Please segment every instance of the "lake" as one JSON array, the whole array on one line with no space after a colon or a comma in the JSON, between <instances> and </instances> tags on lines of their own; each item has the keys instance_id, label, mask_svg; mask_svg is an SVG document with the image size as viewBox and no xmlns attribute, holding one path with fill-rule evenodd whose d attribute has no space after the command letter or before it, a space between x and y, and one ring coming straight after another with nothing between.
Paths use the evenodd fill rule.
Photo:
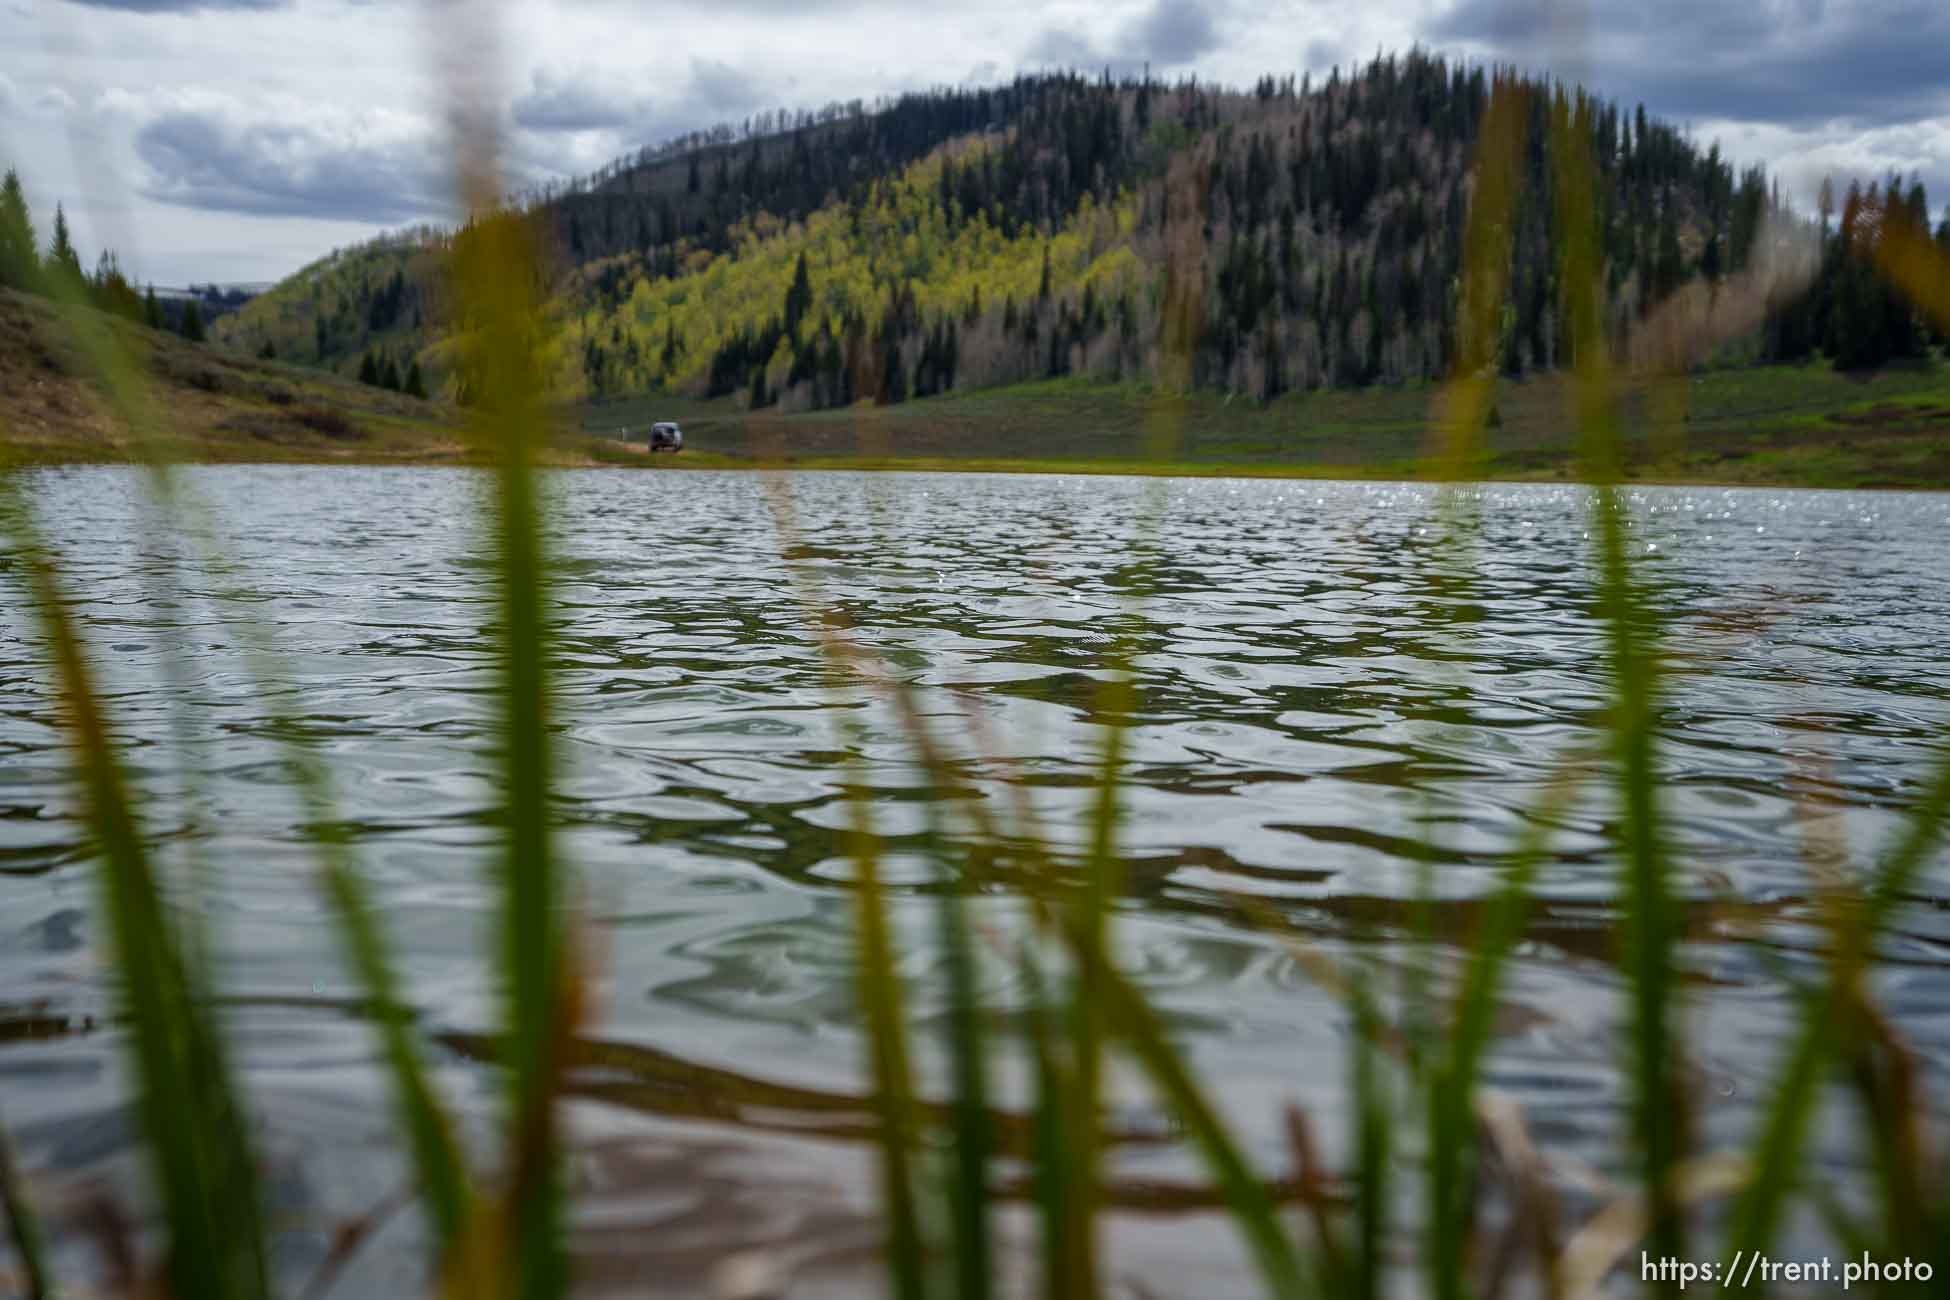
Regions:
<instances>
[{"instance_id":1,"label":"lake","mask_svg":"<svg viewBox=\"0 0 1950 1300\"><path fill-rule=\"evenodd\" d=\"M926 841L931 802L1027 803L1056 843L1081 852L1102 739L1100 690L1121 647L1135 671L1118 948L1265 1169L1285 1166L1284 1103L1309 1107L1338 1161L1348 1016L1295 949L1392 981L1408 960L1419 878L1428 880L1438 982L1457 968L1481 909L1559 764L1599 738L1606 691L1585 489L1522 485L1468 489L1446 510L1435 488L1402 484L910 474L561 471L548 479L556 547L560 844L578 872L582 946L595 977L594 1044L574 1075L578 1248L591 1289L693 1296L725 1253L758 1244L796 1269L805 1295L856 1295L877 1231L854 999L848 785L872 788L916 1022L937 1030L942 1006ZM484 1134L501 1096L481 1040L498 1016L484 953L493 936L493 576L479 522L487 481L469 470L234 467L183 473L220 528L223 571L198 570L170 597L168 546L138 472L113 467L36 472L30 489L62 561L178 899L209 922L243 1071L272 1161L281 1269L306 1277L338 1222L386 1201L404 1178L367 1022L320 897L283 758L235 621L258 619L278 643L274 687L324 755L452 1098ZM1707 1145L1740 1140L1794 1012L1790 981L1819 967L1809 850L1856 870L1892 839L1940 751L1950 710L1950 495L1634 488L1632 551L1667 631L1659 762L1688 917L1689 1015ZM34 627L11 571L0 615L0 1106L30 1168L140 1204L139 1163L91 869ZM1530 922L1500 1008L1489 1082L1516 1096L1540 1144L1599 1170L1617 1166L1623 1124L1615 807L1595 786L1557 818ZM1882 999L1939 1086L1950 1069L1950 863L1939 855L1877 969ZM1205 1212L1152 1210L1117 1219L1107 1256L1162 1297L1250 1295L1227 1223ZM801 598L816 599L910 684L955 765L953 791L929 783L885 698L825 659ZM1143 1135L1111 1159L1118 1178L1197 1185L1202 1170L1134 1079L1118 1079L1119 1121ZM333 1295L409 1294L418 1284L415 1220L388 1218ZM975 917L994 936L1022 923L1021 870L981 889ZM1021 997L1007 966L991 964L984 993L1005 1012ZM1827 1158L1857 1168L1866 1156L1831 1137ZM68 1240L62 1254L85 1272L89 1246Z\"/></svg>"}]
</instances>

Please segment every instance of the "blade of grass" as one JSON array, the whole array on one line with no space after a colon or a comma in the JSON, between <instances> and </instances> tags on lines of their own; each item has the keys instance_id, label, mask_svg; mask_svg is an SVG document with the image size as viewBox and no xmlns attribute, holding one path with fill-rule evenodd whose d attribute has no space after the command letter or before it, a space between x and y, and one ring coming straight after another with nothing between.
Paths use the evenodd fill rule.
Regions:
<instances>
[{"instance_id":1,"label":"blade of grass","mask_svg":"<svg viewBox=\"0 0 1950 1300\"><path fill-rule=\"evenodd\" d=\"M958 882L946 881L937 908L944 958L947 966L950 1004L947 1035L954 1077L953 1174L950 1200L954 1224L956 1294L963 1300L986 1300L991 1290L992 1263L989 1228L989 1161L993 1143L988 1103L987 1071L976 965Z\"/></svg>"},{"instance_id":2,"label":"blade of grass","mask_svg":"<svg viewBox=\"0 0 1950 1300\"><path fill-rule=\"evenodd\" d=\"M455 243L454 268L462 318L474 326L476 397L472 423L476 440L493 459L492 551L499 596L499 625L492 634L500 681L500 791L505 822L501 867L501 950L511 1153L517 1135L536 1146L536 1172L522 1184L522 1201L511 1207L513 1265L525 1300L545 1300L565 1292L569 1275L561 1238L561 1183L547 1050L565 993L557 984L561 969L563 880L553 849L549 808L552 777L548 675L548 569L534 461L546 440L537 346L539 329L535 237L527 218L496 206L487 115L470 118L479 134L463 143L463 188L476 215Z\"/></svg>"},{"instance_id":3,"label":"blade of grass","mask_svg":"<svg viewBox=\"0 0 1950 1300\"><path fill-rule=\"evenodd\" d=\"M1113 721L1105 730L1103 756L1096 784L1084 886L1070 909L1069 927L1078 947L1073 991L1067 1017L1072 1043L1070 1054L1074 1084L1069 1105L1070 1131L1067 1145L1073 1169L1067 1206L1071 1214L1073 1294L1084 1300L1101 1292L1096 1243L1097 1195L1101 1182L1101 1127L1105 1026L1103 1016L1103 972L1111 970L1109 913L1121 886L1122 870L1115 853L1115 832L1119 814L1119 784L1125 741L1122 721ZM1117 673L1102 693L1101 710L1119 719L1132 705L1132 689L1127 674Z\"/></svg>"},{"instance_id":4,"label":"blade of grass","mask_svg":"<svg viewBox=\"0 0 1950 1300\"><path fill-rule=\"evenodd\" d=\"M181 948L172 928L81 640L56 571L10 474L0 474L0 525L13 534L17 559L52 658L91 829L104 863L99 875L113 939L119 994L129 1016L130 1044L140 1082L138 1105L171 1235L168 1269L177 1294L219 1299L268 1295L268 1271L254 1157L217 1025L195 1000Z\"/></svg>"},{"instance_id":5,"label":"blade of grass","mask_svg":"<svg viewBox=\"0 0 1950 1300\"><path fill-rule=\"evenodd\" d=\"M1550 112L1550 156L1554 171L1560 274L1574 362L1574 405L1587 476L1593 484L1600 577L1600 617L1604 623L1613 691L1610 730L1624 837L1625 965L1633 1003L1630 1066L1635 1146L1640 1154L1640 1173L1652 1205L1651 1250L1666 1257L1684 1257L1684 1223L1672 1193L1670 1173L1686 1151L1687 1111L1679 1080L1678 986L1674 952L1679 933L1663 839L1654 750L1658 683L1657 654L1651 611L1635 586L1628 555L1626 507L1619 490L1622 451L1599 302L1601 266L1595 217L1591 128L1582 94L1574 111L1559 92Z\"/></svg>"},{"instance_id":6,"label":"blade of grass","mask_svg":"<svg viewBox=\"0 0 1950 1300\"><path fill-rule=\"evenodd\" d=\"M451 1249L467 1222L472 1196L469 1178L448 1117L433 1092L411 1030L412 1018L402 1000L388 946L365 893L365 885L336 832L326 842L334 846L324 873L324 884L336 910L340 940L372 1006L376 1030L392 1082L395 1108L408 1136L419 1181L418 1192L427 1209L441 1254Z\"/></svg>"},{"instance_id":7,"label":"blade of grass","mask_svg":"<svg viewBox=\"0 0 1950 1300\"><path fill-rule=\"evenodd\" d=\"M1475 1146L1474 1110L1478 1081L1504 971L1531 905L1531 887L1548 848L1550 832L1577 789L1577 758L1569 757L1557 764L1535 808L1531 810L1509 870L1484 915L1457 999L1452 1027L1427 1073L1429 1246L1426 1263L1436 1290L1449 1287L1462 1294L1475 1214L1470 1204Z\"/></svg>"},{"instance_id":8,"label":"blade of grass","mask_svg":"<svg viewBox=\"0 0 1950 1300\"><path fill-rule=\"evenodd\" d=\"M1454 373L1437 400L1434 423L1438 439L1430 457L1436 475L1445 485L1441 502L1445 526L1437 536L1442 545L1455 545L1472 536L1475 511L1462 500L1455 486L1475 473L1483 459L1483 436L1491 408L1501 336L1500 318L1507 295L1514 216L1522 186L1521 165L1529 104L1527 92L1514 81L1496 78L1479 131L1464 236L1464 260L1457 325L1458 352ZM1403 981L1405 1036L1411 1060L1428 1090L1429 1191L1427 1265L1431 1292L1440 1300L1460 1300L1465 1288L1466 1210L1461 1201L1471 1077L1462 1073L1471 1063L1458 1053L1455 1039L1439 1041L1432 1021L1429 976L1434 960L1433 866L1436 855L1432 819L1424 819L1430 829L1420 842L1411 950Z\"/></svg>"},{"instance_id":9,"label":"blade of grass","mask_svg":"<svg viewBox=\"0 0 1950 1300\"><path fill-rule=\"evenodd\" d=\"M1806 999L1798 1033L1777 1072L1774 1094L1756 1137L1750 1159L1754 1176L1733 1209L1725 1249L1764 1252L1771 1247L1786 1199L1795 1186L1808 1124L1820 1086L1834 1064L1834 1029L1855 983L1859 980L1883 928L1937 846L1946 816L1950 816L1950 757L1946 757L1911 815L1904 833L1852 907L1845 905L1834 926L1834 952L1821 988Z\"/></svg>"},{"instance_id":10,"label":"blade of grass","mask_svg":"<svg viewBox=\"0 0 1950 1300\"><path fill-rule=\"evenodd\" d=\"M1239 1148L1168 1037L1154 1010L1122 974L1106 964L1100 951L1070 923L1062 930L1076 961L1095 965L1092 986L1100 999L1104 1021L1178 1113L1224 1193L1236 1226L1245 1238L1270 1293L1285 1300L1307 1294L1298 1254L1279 1220L1265 1185L1254 1175Z\"/></svg>"},{"instance_id":11,"label":"blade of grass","mask_svg":"<svg viewBox=\"0 0 1950 1300\"><path fill-rule=\"evenodd\" d=\"M882 1195L886 1202L889 1222L888 1259L896 1300L922 1300L927 1291L924 1252L909 1153L914 1134L911 1076L907 1059L900 984L894 961L879 871L878 848L866 795L857 791L850 798L850 853L857 868L860 996L865 1013L870 1056L881 1119ZM864 786L856 767L856 787Z\"/></svg>"},{"instance_id":12,"label":"blade of grass","mask_svg":"<svg viewBox=\"0 0 1950 1300\"><path fill-rule=\"evenodd\" d=\"M1056 1055L1055 1032L1048 991L1036 960L1025 944L1019 963L1025 990L1024 1018L1034 1064L1036 1089L1033 1123L1033 1180L1043 1248L1043 1294L1046 1300L1060 1300L1073 1294L1077 1273L1067 1207L1073 1170L1067 1149L1068 1120L1066 1100L1071 1094L1070 1080Z\"/></svg>"},{"instance_id":13,"label":"blade of grass","mask_svg":"<svg viewBox=\"0 0 1950 1300\"><path fill-rule=\"evenodd\" d=\"M1329 1212L1334 1207L1322 1161L1318 1153L1307 1112L1290 1103L1286 1109L1287 1136L1303 1211L1314 1232L1317 1248L1314 1270L1320 1294L1331 1297L1347 1296L1353 1289L1348 1258L1349 1250Z\"/></svg>"},{"instance_id":14,"label":"blade of grass","mask_svg":"<svg viewBox=\"0 0 1950 1300\"><path fill-rule=\"evenodd\" d=\"M1392 1090L1383 1071L1378 1044L1379 1018L1374 1002L1372 978L1355 981L1351 992L1354 1041L1351 1054L1350 1073L1357 1174L1354 1268L1348 1295L1354 1300L1377 1300L1382 1291L1384 1248L1389 1236L1395 1140Z\"/></svg>"},{"instance_id":15,"label":"blade of grass","mask_svg":"<svg viewBox=\"0 0 1950 1300\"><path fill-rule=\"evenodd\" d=\"M53 1294L53 1282L46 1263L39 1221L28 1198L5 1124L0 1122L0 1208L5 1211L9 1236L24 1276L26 1300L44 1300Z\"/></svg>"},{"instance_id":16,"label":"blade of grass","mask_svg":"<svg viewBox=\"0 0 1950 1300\"><path fill-rule=\"evenodd\" d=\"M557 993L556 1014L538 1058L528 1064L535 1082L512 1121L508 1138L506 1180L499 1193L470 1217L446 1260L437 1293L445 1300L500 1300L530 1294L536 1283L535 1266L549 1261L517 1257L517 1268L508 1268L510 1244L523 1251L536 1249L523 1241L521 1216L536 1202L537 1194L551 1194L558 1175L555 1105L585 1020L587 987L579 946L565 943L556 948L558 966L550 983Z\"/></svg>"},{"instance_id":17,"label":"blade of grass","mask_svg":"<svg viewBox=\"0 0 1950 1300\"><path fill-rule=\"evenodd\" d=\"M1931 1243L1925 1230L1930 1198L1924 1180L1925 1155L1922 1128L1925 1117L1920 1100L1914 1055L1859 983L1847 1008L1846 1021L1850 1027L1839 1046L1869 1134L1882 1198L1883 1254L1923 1257Z\"/></svg>"}]
</instances>

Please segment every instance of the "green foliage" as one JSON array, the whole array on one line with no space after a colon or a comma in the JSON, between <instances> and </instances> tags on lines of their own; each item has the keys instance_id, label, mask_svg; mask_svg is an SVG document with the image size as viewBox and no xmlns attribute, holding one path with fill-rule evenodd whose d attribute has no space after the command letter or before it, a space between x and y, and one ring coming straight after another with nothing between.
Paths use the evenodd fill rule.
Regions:
<instances>
[{"instance_id":1,"label":"green foliage","mask_svg":"<svg viewBox=\"0 0 1950 1300\"><path fill-rule=\"evenodd\" d=\"M184 303L179 325L179 332L184 339L193 343L203 342L206 336L201 309L196 299L192 298Z\"/></svg>"},{"instance_id":2,"label":"green foliage","mask_svg":"<svg viewBox=\"0 0 1950 1300\"><path fill-rule=\"evenodd\" d=\"M53 286L56 293L67 293L78 289L84 280L79 257L72 243L64 209L57 204L52 236L41 273L44 281Z\"/></svg>"},{"instance_id":3,"label":"green foliage","mask_svg":"<svg viewBox=\"0 0 1950 1300\"><path fill-rule=\"evenodd\" d=\"M39 253L22 183L16 171L10 167L0 182L0 286L25 291L34 289L39 279Z\"/></svg>"},{"instance_id":4,"label":"green foliage","mask_svg":"<svg viewBox=\"0 0 1950 1300\"><path fill-rule=\"evenodd\" d=\"M376 349L414 359L444 334L452 235L417 228L323 257L210 325L216 341L255 354L269 341L279 356L341 371L356 366L362 353Z\"/></svg>"}]
</instances>

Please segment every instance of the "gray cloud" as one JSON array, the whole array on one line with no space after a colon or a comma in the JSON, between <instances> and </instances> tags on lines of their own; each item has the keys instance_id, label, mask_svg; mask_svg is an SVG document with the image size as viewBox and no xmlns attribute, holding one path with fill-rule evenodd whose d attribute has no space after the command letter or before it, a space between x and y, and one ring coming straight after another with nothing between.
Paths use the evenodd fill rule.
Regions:
<instances>
[{"instance_id":1,"label":"gray cloud","mask_svg":"<svg viewBox=\"0 0 1950 1300\"><path fill-rule=\"evenodd\" d=\"M1217 49L1221 43L1210 14L1213 6L1200 0L1157 0L1150 10L1114 34L1108 44L1100 45L1073 29L1052 26L1040 32L1024 55L1031 65L1093 69L1109 67L1115 76L1134 73L1149 65L1160 70L1185 65Z\"/></svg>"},{"instance_id":2,"label":"gray cloud","mask_svg":"<svg viewBox=\"0 0 1950 1300\"><path fill-rule=\"evenodd\" d=\"M1323 69L1341 65L1346 59L1344 47L1337 42L1325 39L1315 39L1308 42L1304 52L1304 63L1308 69Z\"/></svg>"},{"instance_id":3,"label":"gray cloud","mask_svg":"<svg viewBox=\"0 0 1950 1300\"><path fill-rule=\"evenodd\" d=\"M1128 34L1127 44L1132 52L1161 67L1171 67L1189 63L1217 48L1219 41L1207 8L1197 0L1159 0L1153 9L1136 23Z\"/></svg>"},{"instance_id":4,"label":"gray cloud","mask_svg":"<svg viewBox=\"0 0 1950 1300\"><path fill-rule=\"evenodd\" d=\"M1599 90L1645 104L1662 117L1807 124L1841 121L1878 125L1950 113L1950 86L1945 51L1950 48L1950 6L1939 0L1867 0L1849 5L1812 0L1766 0L1734 6L1687 0L1640 0L1632 4L1594 5L1585 37ZM1439 45L1458 42L1481 53L1531 66L1561 67L1568 52L1556 45L1550 16L1537 0L1460 0L1426 27L1425 35Z\"/></svg>"},{"instance_id":5,"label":"gray cloud","mask_svg":"<svg viewBox=\"0 0 1950 1300\"><path fill-rule=\"evenodd\" d=\"M531 89L515 101L512 110L513 122L525 129L543 132L577 131L622 128L642 117L642 103L589 76L557 77L539 70L532 77Z\"/></svg>"},{"instance_id":6,"label":"gray cloud","mask_svg":"<svg viewBox=\"0 0 1950 1300\"><path fill-rule=\"evenodd\" d=\"M720 114L737 114L757 107L761 100L759 80L727 63L703 58L692 58L690 65L693 97L707 110Z\"/></svg>"},{"instance_id":7,"label":"gray cloud","mask_svg":"<svg viewBox=\"0 0 1950 1300\"><path fill-rule=\"evenodd\" d=\"M589 69L566 72L543 70L532 75L530 90L515 100L511 112L514 125L533 139L516 141L517 148L524 150L535 178L570 174L620 153L742 117L775 104L760 97L774 86L730 63L693 57L687 79L677 84L661 78L653 84L676 92L651 99L635 81ZM548 137L590 132L601 138L577 142L578 151L600 144L611 151L600 158L579 155L572 164L563 163L561 142Z\"/></svg>"},{"instance_id":8,"label":"gray cloud","mask_svg":"<svg viewBox=\"0 0 1950 1300\"><path fill-rule=\"evenodd\" d=\"M1032 65L1093 68L1111 60L1082 36L1068 29L1052 27L1041 31L1025 52L1025 60Z\"/></svg>"},{"instance_id":9,"label":"gray cloud","mask_svg":"<svg viewBox=\"0 0 1950 1300\"><path fill-rule=\"evenodd\" d=\"M309 124L287 123L238 125L211 111L177 110L162 115L138 131L135 150L152 175L144 196L171 205L208 211L337 219L393 224L452 214L451 186L436 139L395 133L388 139L354 131L340 139Z\"/></svg>"}]
</instances>

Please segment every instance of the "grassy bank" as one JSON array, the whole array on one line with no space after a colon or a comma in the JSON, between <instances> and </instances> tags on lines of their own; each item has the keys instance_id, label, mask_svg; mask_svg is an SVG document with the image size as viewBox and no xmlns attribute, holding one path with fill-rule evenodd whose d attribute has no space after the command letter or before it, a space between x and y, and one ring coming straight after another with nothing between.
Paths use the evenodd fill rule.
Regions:
<instances>
[{"instance_id":1,"label":"grassy bank","mask_svg":"<svg viewBox=\"0 0 1950 1300\"><path fill-rule=\"evenodd\" d=\"M729 400L635 398L578 408L567 414L579 430L596 435L666 417L685 423L688 460L700 453L732 459L782 461L804 468L876 468L1304 477L1420 477L1426 464L1434 387L1294 393L1267 405L1200 392L1184 401L1184 435L1167 462L1145 455L1144 415L1156 396L1147 387L1062 380L1001 389L978 390L894 406L785 414L741 411ZM1626 473L1645 481L1847 487L1950 487L1950 373L1930 364L1853 376L1817 365L1711 371L1680 381L1636 385L1623 396ZM1577 438L1569 430L1569 379L1555 375L1498 385L1478 472L1495 479L1556 479L1576 477ZM1668 405L1684 412L1682 436L1656 436Z\"/></svg>"}]
</instances>

